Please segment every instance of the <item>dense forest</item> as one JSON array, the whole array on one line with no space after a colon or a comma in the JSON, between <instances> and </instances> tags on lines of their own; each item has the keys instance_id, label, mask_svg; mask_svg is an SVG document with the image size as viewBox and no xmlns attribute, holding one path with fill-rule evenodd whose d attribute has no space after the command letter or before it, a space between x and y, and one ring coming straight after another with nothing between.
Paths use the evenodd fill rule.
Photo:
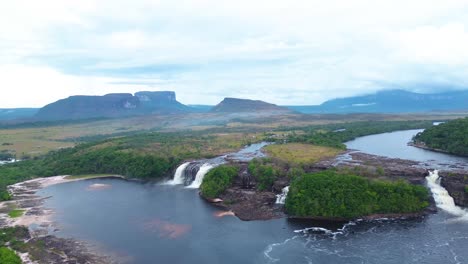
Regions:
<instances>
[{"instance_id":1,"label":"dense forest","mask_svg":"<svg viewBox=\"0 0 468 264\"><path fill-rule=\"evenodd\" d=\"M468 117L466 118L453 120L436 126L433 126L420 133L417 134L413 139L416 144L433 149L446 152L457 155L468 156Z\"/></svg>"},{"instance_id":2,"label":"dense forest","mask_svg":"<svg viewBox=\"0 0 468 264\"><path fill-rule=\"evenodd\" d=\"M211 170L206 174L200 187L200 190L203 196L207 198L215 198L224 192L227 188L231 186L236 176L238 175L239 169L238 167L229 165L221 165Z\"/></svg>"},{"instance_id":3,"label":"dense forest","mask_svg":"<svg viewBox=\"0 0 468 264\"><path fill-rule=\"evenodd\" d=\"M317 217L350 219L373 214L398 213L406 213L419 212L428 206L428 192L426 188L422 186L411 185L402 181L392 182L373 180L350 174L339 173L332 170L311 174L305 174L296 178L292 181L285 205L289 215L300 217Z\"/></svg>"}]
</instances>

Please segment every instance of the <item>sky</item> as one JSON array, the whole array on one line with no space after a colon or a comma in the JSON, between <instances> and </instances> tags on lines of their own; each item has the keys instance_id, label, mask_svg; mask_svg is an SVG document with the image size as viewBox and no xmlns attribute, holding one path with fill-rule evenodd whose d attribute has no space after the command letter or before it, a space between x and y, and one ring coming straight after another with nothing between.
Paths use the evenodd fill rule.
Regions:
<instances>
[{"instance_id":1,"label":"sky","mask_svg":"<svg viewBox=\"0 0 468 264\"><path fill-rule=\"evenodd\" d=\"M71 95L102 95L108 93L146 91L175 91L180 102L187 104L216 104L225 97L236 97L262 100L282 105L314 105L332 98L366 94L388 89L403 89L415 92L431 93L449 90L468 90L468 0L345 0L294 0L280 1L238 0L234 1L214 0L135 0L131 1L115 0L78 1L56 0L32 1L28 0L0 1L0 108L27 107L39 107Z\"/></svg>"}]
</instances>

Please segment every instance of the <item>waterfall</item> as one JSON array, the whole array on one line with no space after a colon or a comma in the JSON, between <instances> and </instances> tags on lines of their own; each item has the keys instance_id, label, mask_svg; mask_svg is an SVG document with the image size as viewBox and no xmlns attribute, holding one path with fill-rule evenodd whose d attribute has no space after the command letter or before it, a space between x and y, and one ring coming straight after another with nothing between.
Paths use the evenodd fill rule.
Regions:
<instances>
[{"instance_id":1,"label":"waterfall","mask_svg":"<svg viewBox=\"0 0 468 264\"><path fill-rule=\"evenodd\" d=\"M182 164L176 169L173 180L168 181L167 184L172 185L176 185L185 183L184 182L184 174L185 170L190 163L191 162L187 162Z\"/></svg>"},{"instance_id":2,"label":"waterfall","mask_svg":"<svg viewBox=\"0 0 468 264\"><path fill-rule=\"evenodd\" d=\"M202 183L204 177L207 172L214 167L213 165L206 163L202 165L198 171L195 177L195 180L186 188L199 188Z\"/></svg>"},{"instance_id":3,"label":"waterfall","mask_svg":"<svg viewBox=\"0 0 468 264\"><path fill-rule=\"evenodd\" d=\"M468 211L465 210L455 205L454 199L451 197L446 189L440 185L440 178L437 169L433 171L429 171L429 175L426 177L427 183L433 195L437 207L453 215L461 217L468 217Z\"/></svg>"},{"instance_id":4,"label":"waterfall","mask_svg":"<svg viewBox=\"0 0 468 264\"><path fill-rule=\"evenodd\" d=\"M286 198L289 191L289 186L287 186L282 189L282 193L275 196L277 197L276 201L276 204L285 204Z\"/></svg>"}]
</instances>

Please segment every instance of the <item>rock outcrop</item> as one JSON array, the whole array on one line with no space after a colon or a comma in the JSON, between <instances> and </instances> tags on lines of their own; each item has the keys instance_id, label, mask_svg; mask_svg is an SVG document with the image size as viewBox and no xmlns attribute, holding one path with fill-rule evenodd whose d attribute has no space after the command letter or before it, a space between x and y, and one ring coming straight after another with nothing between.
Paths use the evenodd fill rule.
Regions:
<instances>
[{"instance_id":1,"label":"rock outcrop","mask_svg":"<svg viewBox=\"0 0 468 264\"><path fill-rule=\"evenodd\" d=\"M461 172L449 171L440 171L438 176L441 176L441 185L446 188L449 193L454 199L456 205L462 206L464 207L468 207L468 194L467 190L468 182L468 172L464 172L460 171Z\"/></svg>"}]
</instances>

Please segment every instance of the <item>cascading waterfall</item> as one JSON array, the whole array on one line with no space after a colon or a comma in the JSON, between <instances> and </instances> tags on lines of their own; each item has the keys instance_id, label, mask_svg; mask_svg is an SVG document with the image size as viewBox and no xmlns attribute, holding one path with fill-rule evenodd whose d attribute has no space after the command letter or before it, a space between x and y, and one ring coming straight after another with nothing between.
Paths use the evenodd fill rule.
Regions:
<instances>
[{"instance_id":1,"label":"cascading waterfall","mask_svg":"<svg viewBox=\"0 0 468 264\"><path fill-rule=\"evenodd\" d=\"M199 188L203 181L203 179L207 172L213 168L214 166L214 165L206 163L201 166L196 175L195 179L191 184L186 187L189 188Z\"/></svg>"},{"instance_id":2,"label":"cascading waterfall","mask_svg":"<svg viewBox=\"0 0 468 264\"><path fill-rule=\"evenodd\" d=\"M186 168L183 173L183 184L186 186L188 186L192 184L192 183L196 178L196 176L200 168L203 164L204 163L196 162L191 162Z\"/></svg>"},{"instance_id":3,"label":"cascading waterfall","mask_svg":"<svg viewBox=\"0 0 468 264\"><path fill-rule=\"evenodd\" d=\"M465 210L455 205L454 199L450 196L448 192L445 188L441 186L440 182L440 178L437 169L433 171L429 171L429 175L426 178L427 183L433 195L437 207L453 215L461 217L468 219L468 211Z\"/></svg>"},{"instance_id":4,"label":"cascading waterfall","mask_svg":"<svg viewBox=\"0 0 468 264\"><path fill-rule=\"evenodd\" d=\"M264 154L259 150L264 146L269 144L265 142L260 142L262 143L253 144L244 148L238 152L229 154L215 158L197 161L187 162L182 164L177 168L175 173L173 179L165 182L164 184L171 185L177 185L182 184L188 188L199 188L202 183L204 177L207 172L211 169L222 164L224 164L230 161L249 161L256 157L262 157Z\"/></svg>"},{"instance_id":5,"label":"cascading waterfall","mask_svg":"<svg viewBox=\"0 0 468 264\"><path fill-rule=\"evenodd\" d=\"M176 169L173 180L168 181L167 184L172 185L176 185L185 183L184 182L184 174L185 170L190 163L191 162L187 162L182 164Z\"/></svg>"},{"instance_id":6,"label":"cascading waterfall","mask_svg":"<svg viewBox=\"0 0 468 264\"><path fill-rule=\"evenodd\" d=\"M289 187L291 186L287 186L282 189L282 193L275 196L278 198L276 200L276 204L285 204L286 198L289 191Z\"/></svg>"}]
</instances>

